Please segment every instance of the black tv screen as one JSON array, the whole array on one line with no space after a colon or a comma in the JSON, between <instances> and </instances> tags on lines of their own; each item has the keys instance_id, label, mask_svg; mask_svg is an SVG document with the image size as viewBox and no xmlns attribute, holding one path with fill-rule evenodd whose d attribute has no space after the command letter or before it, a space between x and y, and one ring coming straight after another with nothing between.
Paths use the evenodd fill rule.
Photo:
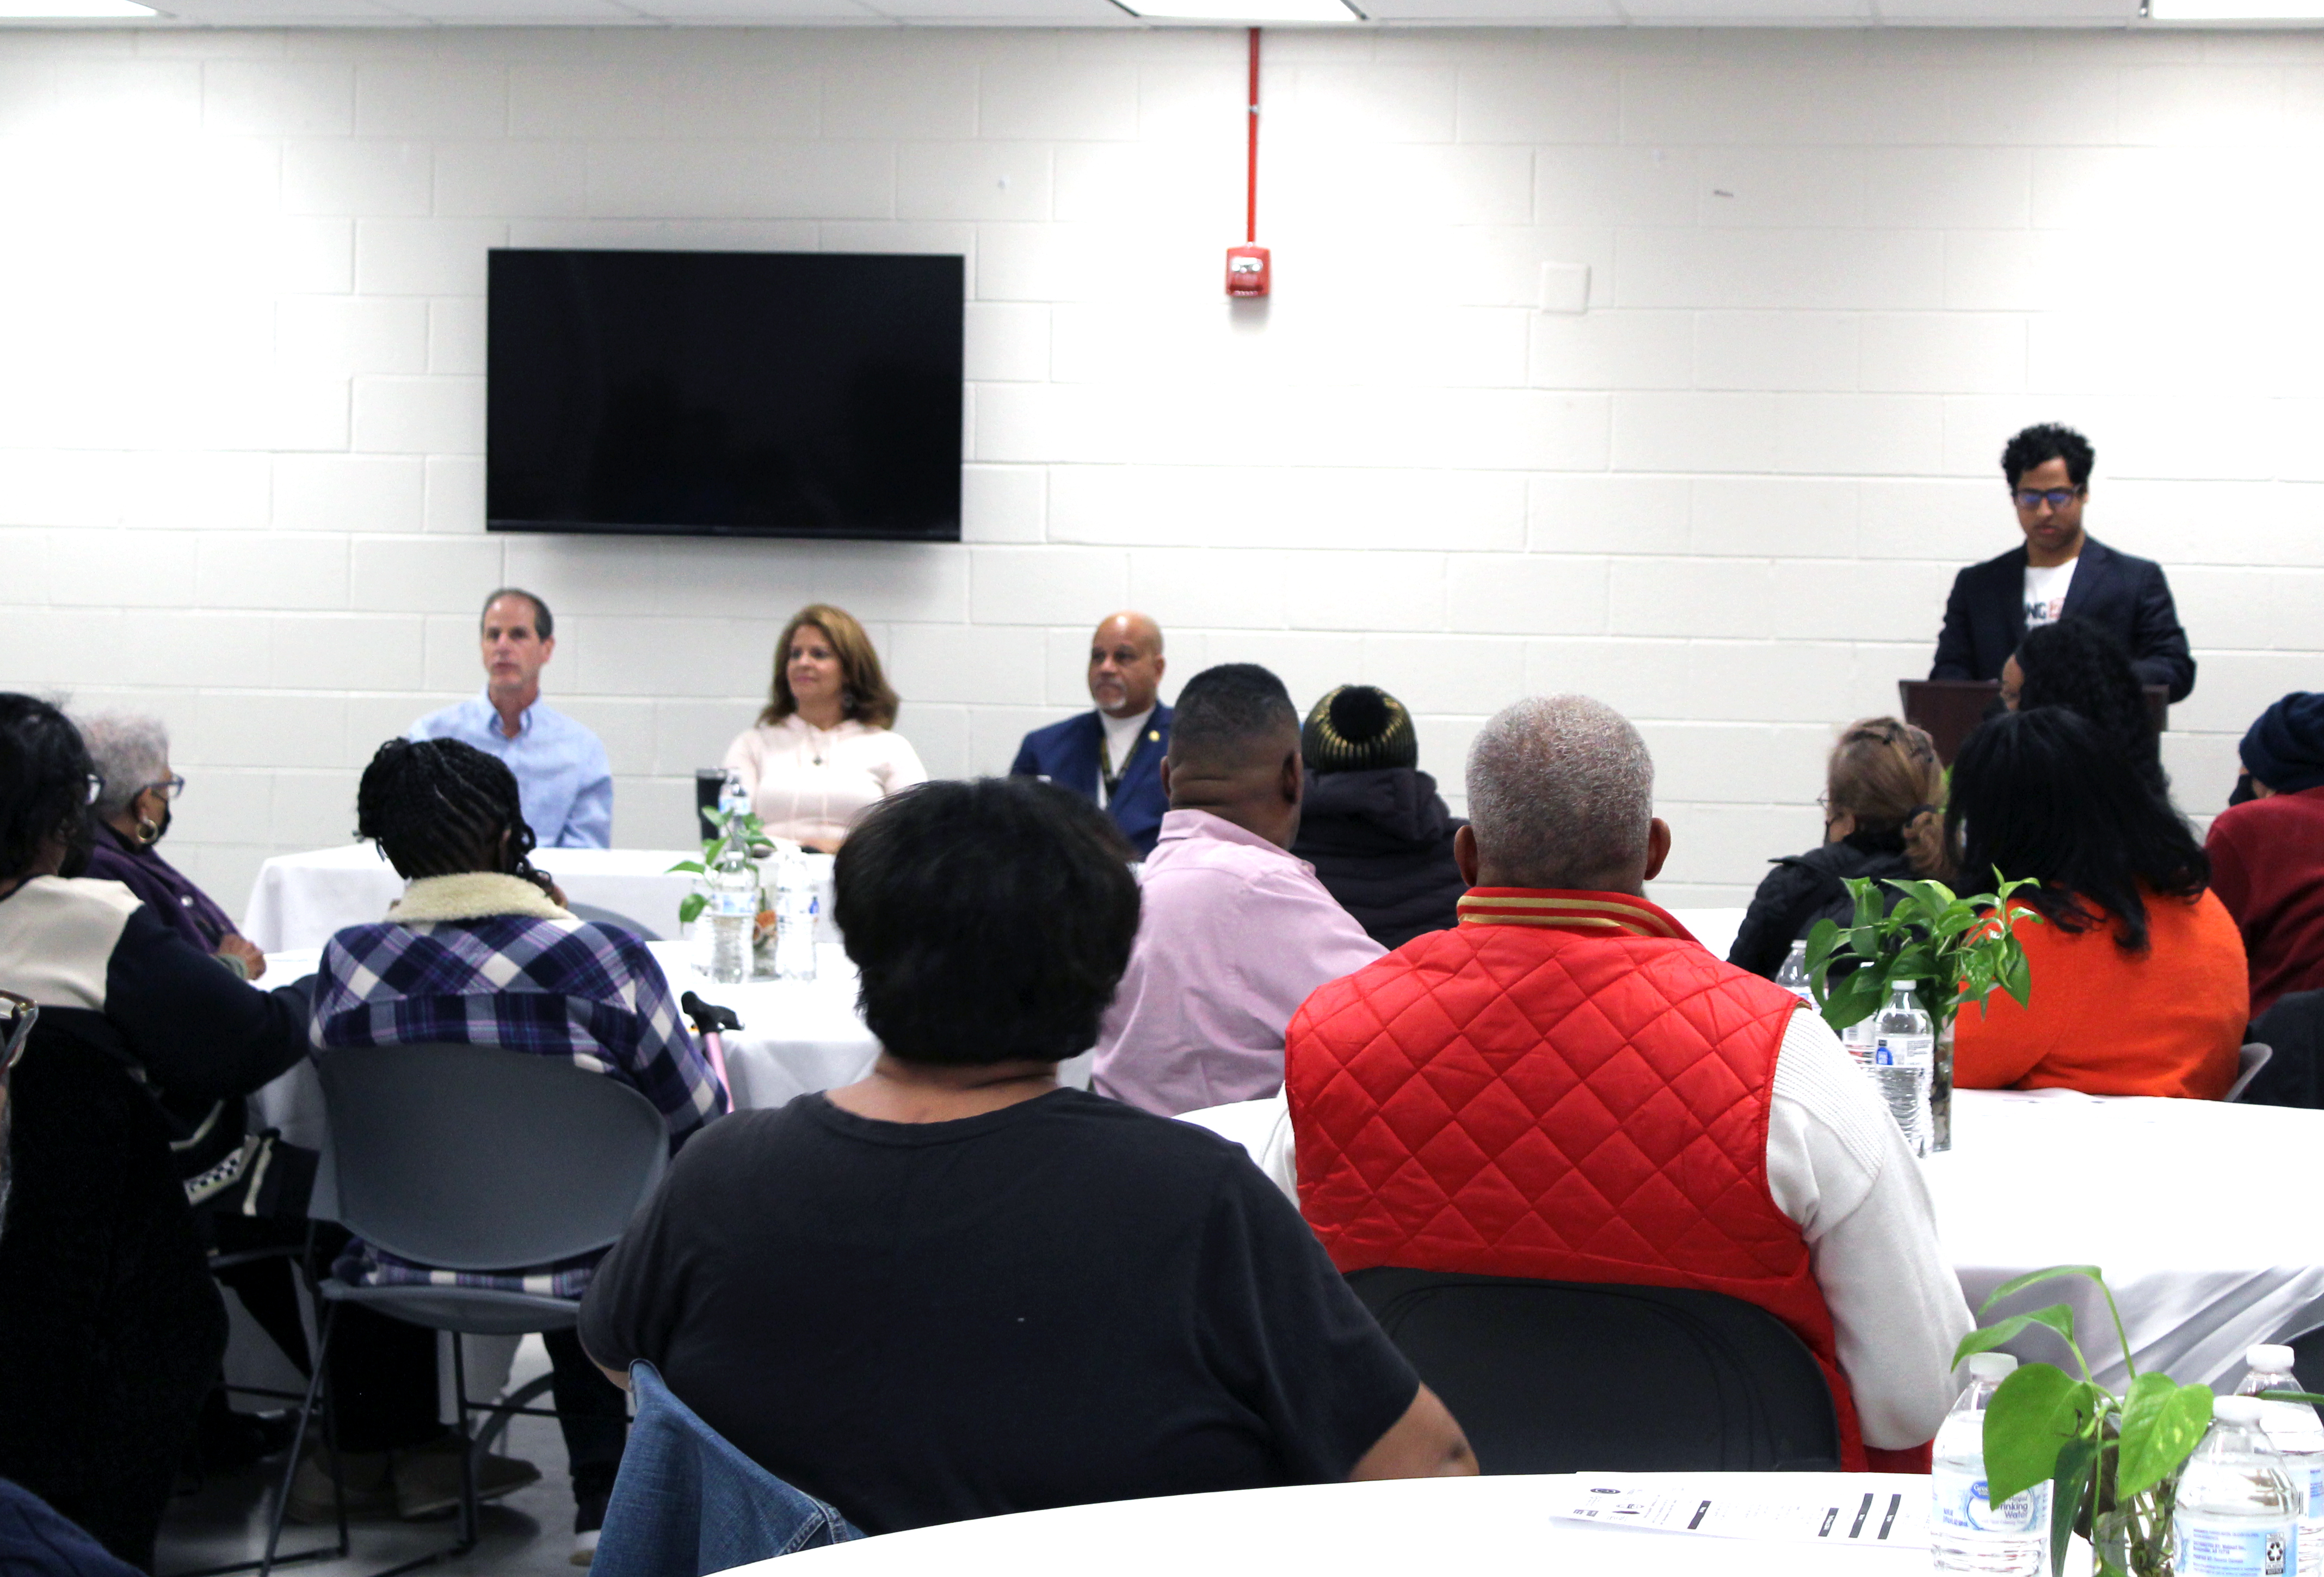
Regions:
<instances>
[{"instance_id":1,"label":"black tv screen","mask_svg":"<svg viewBox=\"0 0 2324 1577\"><path fill-rule=\"evenodd\" d=\"M489 254L486 512L491 530L959 540L964 263L960 256L504 249Z\"/></svg>"}]
</instances>

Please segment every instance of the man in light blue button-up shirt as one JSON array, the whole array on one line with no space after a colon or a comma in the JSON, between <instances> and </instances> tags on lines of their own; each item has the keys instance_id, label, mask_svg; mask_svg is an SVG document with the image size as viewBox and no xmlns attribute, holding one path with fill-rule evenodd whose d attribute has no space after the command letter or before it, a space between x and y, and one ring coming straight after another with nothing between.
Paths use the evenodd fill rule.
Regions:
<instances>
[{"instance_id":1,"label":"man in light blue button-up shirt","mask_svg":"<svg viewBox=\"0 0 2324 1577\"><path fill-rule=\"evenodd\" d=\"M488 682L482 695L422 717L410 729L411 739L456 739L498 757L509 766L520 787L522 812L539 847L607 847L610 844L613 786L607 755L598 738L582 724L540 703L539 675L554 652L553 615L538 595L505 586L490 594L480 622L482 655Z\"/></svg>"}]
</instances>

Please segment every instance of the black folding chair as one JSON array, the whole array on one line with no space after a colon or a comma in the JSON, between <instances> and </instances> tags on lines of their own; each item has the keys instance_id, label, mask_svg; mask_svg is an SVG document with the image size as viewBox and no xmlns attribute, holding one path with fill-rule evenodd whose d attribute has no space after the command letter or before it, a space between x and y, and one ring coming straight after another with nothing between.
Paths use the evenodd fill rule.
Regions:
<instances>
[{"instance_id":1,"label":"black folding chair","mask_svg":"<svg viewBox=\"0 0 2324 1577\"><path fill-rule=\"evenodd\" d=\"M328 1135L310 1215L340 1222L359 1239L400 1259L454 1272L501 1271L564 1260L611 1246L654 1190L668 1164L668 1133L661 1113L637 1090L566 1059L486 1046L449 1044L328 1049L317 1053ZM476 1457L511 1415L555 1417L555 1411L522 1406L532 1387L508 1404L472 1403L466 1393L462 1334L522 1334L573 1329L578 1302L493 1288L432 1285L357 1286L332 1278L318 1284L326 1312L314 1370L290 1459L294 1472L327 1362L334 1314L341 1305L357 1305L430 1329L451 1333L458 1428L466 1439L472 1412L491 1415L494 1426L464 1451L458 1540L451 1546L376 1574L386 1577L466 1554L477 1544ZM272 1515L262 1576L271 1570L290 1488L288 1471Z\"/></svg>"},{"instance_id":2,"label":"black folding chair","mask_svg":"<svg viewBox=\"0 0 2324 1577\"><path fill-rule=\"evenodd\" d=\"M1821 1368L1798 1337L1763 1308L1712 1292L1645 1286L1572 1283L1382 1268L1352 1272L1346 1278L1388 1334L1461 1423L1485 1471L1492 1473L1685 1471L1838 1471L1841 1451L1834 1405Z\"/></svg>"}]
</instances>

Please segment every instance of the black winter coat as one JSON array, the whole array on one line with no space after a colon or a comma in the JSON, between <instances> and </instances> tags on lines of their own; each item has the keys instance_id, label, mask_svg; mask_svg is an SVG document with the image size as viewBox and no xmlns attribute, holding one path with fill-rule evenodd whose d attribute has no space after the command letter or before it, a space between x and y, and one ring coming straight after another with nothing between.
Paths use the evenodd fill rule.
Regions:
<instances>
[{"instance_id":1,"label":"black winter coat","mask_svg":"<svg viewBox=\"0 0 2324 1577\"><path fill-rule=\"evenodd\" d=\"M1465 821L1451 816L1431 775L1408 767L1318 774L1308 778L1299 832L1290 852L1313 864L1323 885L1375 940L1391 950L1417 936L1455 925L1457 900L1466 890L1452 855L1453 835Z\"/></svg>"},{"instance_id":2,"label":"black winter coat","mask_svg":"<svg viewBox=\"0 0 2324 1577\"><path fill-rule=\"evenodd\" d=\"M1881 881L1914 878L1898 834L1853 835L1799 855L1778 858L1757 890L1729 954L1729 963L1771 980L1778 973L1794 940L1804 938L1818 919L1829 917L1845 925L1854 918L1854 905L1842 879L1860 877ZM1888 890L1891 907L1897 895Z\"/></svg>"}]
</instances>

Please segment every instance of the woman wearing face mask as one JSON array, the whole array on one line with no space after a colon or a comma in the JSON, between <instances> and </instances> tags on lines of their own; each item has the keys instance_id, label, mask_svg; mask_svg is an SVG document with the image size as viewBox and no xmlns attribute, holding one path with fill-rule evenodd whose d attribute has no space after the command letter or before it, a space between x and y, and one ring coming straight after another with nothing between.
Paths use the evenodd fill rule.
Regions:
<instances>
[{"instance_id":1,"label":"woman wearing face mask","mask_svg":"<svg viewBox=\"0 0 2324 1577\"><path fill-rule=\"evenodd\" d=\"M860 623L842 609L818 603L801 609L787 624L777 645L770 697L755 725L733 741L724 763L751 795L752 807L771 835L835 853L858 817L881 799L927 780L928 774L908 742L891 730L899 701L885 679L876 652Z\"/></svg>"},{"instance_id":2,"label":"woman wearing face mask","mask_svg":"<svg viewBox=\"0 0 2324 1577\"><path fill-rule=\"evenodd\" d=\"M127 714L107 714L76 721L104 787L90 812L94 826L88 876L123 883L171 928L235 972L254 981L265 972L264 955L238 932L223 908L158 853L157 844L169 830L175 801L185 784L171 771L167 728L158 718Z\"/></svg>"}]
</instances>

